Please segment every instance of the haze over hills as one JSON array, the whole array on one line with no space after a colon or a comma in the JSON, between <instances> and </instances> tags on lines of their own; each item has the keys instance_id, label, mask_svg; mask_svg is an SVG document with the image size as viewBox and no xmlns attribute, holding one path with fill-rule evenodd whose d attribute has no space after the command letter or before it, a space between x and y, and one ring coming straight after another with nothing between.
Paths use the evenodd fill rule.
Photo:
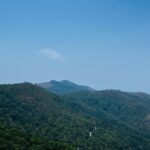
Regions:
<instances>
[{"instance_id":1,"label":"haze over hills","mask_svg":"<svg viewBox=\"0 0 150 150\"><path fill-rule=\"evenodd\" d=\"M150 85L149 81L150 73L150 0L44 0L0 0L0 150L150 150Z\"/></svg>"},{"instance_id":2,"label":"haze over hills","mask_svg":"<svg viewBox=\"0 0 150 150\"><path fill-rule=\"evenodd\" d=\"M92 149L93 150L150 150L150 121L149 117L150 113L150 96L139 93L130 93L113 90L97 91L90 90L71 93L66 94L66 89L64 96L62 93L58 95L48 91L36 85L28 83L21 83L23 84L4 85L0 85L0 121L1 125L0 132L0 143L2 143L0 149L11 149L6 146L12 146L14 150L18 147L24 147L24 149L37 150L46 150L57 149L60 147L65 150L69 150L78 147L82 150ZM10 144L8 136L13 138L13 134L15 135L14 140L16 137L18 142ZM7 135L3 136L1 129L3 127L6 131ZM67 81L67 83L72 85L73 84ZM56 146L55 142L59 143ZM13 133L12 130L16 130ZM32 137L31 139L27 137ZM25 141L27 142L20 142Z\"/></svg>"},{"instance_id":3,"label":"haze over hills","mask_svg":"<svg viewBox=\"0 0 150 150\"><path fill-rule=\"evenodd\" d=\"M64 94L76 92L83 91L94 91L94 89L87 86L79 85L67 80L58 81L52 80L53 81L38 84L38 85L47 90L58 94Z\"/></svg>"}]
</instances>

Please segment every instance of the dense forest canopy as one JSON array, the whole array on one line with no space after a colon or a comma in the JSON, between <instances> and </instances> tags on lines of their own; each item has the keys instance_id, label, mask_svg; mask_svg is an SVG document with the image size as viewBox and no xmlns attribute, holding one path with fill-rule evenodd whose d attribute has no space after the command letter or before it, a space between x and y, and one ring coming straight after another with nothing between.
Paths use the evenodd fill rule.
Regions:
<instances>
[{"instance_id":1,"label":"dense forest canopy","mask_svg":"<svg viewBox=\"0 0 150 150\"><path fill-rule=\"evenodd\" d=\"M2 148L0 149L10 149L17 150L22 148L26 149L39 150L56 149L69 150L74 148L84 150L90 149L95 150L149 150L150 148L149 116L150 112L149 108L150 104L150 96L142 93L130 93L118 91L112 91L108 90L104 91L82 91L74 93L62 95L57 95L45 90L37 85L35 85L28 83L21 83L23 84L4 85L0 85L0 141Z\"/></svg>"}]
</instances>

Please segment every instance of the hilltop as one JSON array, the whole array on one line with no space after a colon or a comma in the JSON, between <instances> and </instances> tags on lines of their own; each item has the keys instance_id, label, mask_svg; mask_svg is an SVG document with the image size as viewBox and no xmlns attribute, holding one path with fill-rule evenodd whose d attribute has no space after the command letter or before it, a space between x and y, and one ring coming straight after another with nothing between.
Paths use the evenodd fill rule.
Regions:
<instances>
[{"instance_id":1,"label":"hilltop","mask_svg":"<svg viewBox=\"0 0 150 150\"><path fill-rule=\"evenodd\" d=\"M53 81L43 83L39 83L38 85L43 88L49 91L53 92L57 94L64 94L76 92L83 91L94 91L94 89L87 86L79 85L73 82L66 80L59 81L51 80Z\"/></svg>"},{"instance_id":2,"label":"hilltop","mask_svg":"<svg viewBox=\"0 0 150 150\"><path fill-rule=\"evenodd\" d=\"M48 91L36 85L28 83L20 83L22 84L4 85L0 85L0 123L5 129L11 137L14 134L9 129L17 131L14 135L14 138L19 138L20 136L31 137L40 139L39 143L35 142L38 146L45 145L48 140L51 144L48 150L56 144L52 144L57 142L62 149L69 150L74 146L75 150L78 146L81 150L89 149L96 150L118 150L122 149L137 150L150 150L150 136L148 128L143 129L150 124L148 118L141 120L142 116L149 115L150 98L146 96L142 98L142 94L138 94L139 96L132 94L116 91L82 91L65 95L58 95ZM7 137L3 137L3 132L0 130L0 143L4 145L11 145ZM28 141L27 145L32 143L32 139L26 140L25 137L24 141ZM18 146L21 146L22 142L19 141ZM38 150L36 145L34 150ZM43 139L46 143L42 143Z\"/></svg>"}]
</instances>

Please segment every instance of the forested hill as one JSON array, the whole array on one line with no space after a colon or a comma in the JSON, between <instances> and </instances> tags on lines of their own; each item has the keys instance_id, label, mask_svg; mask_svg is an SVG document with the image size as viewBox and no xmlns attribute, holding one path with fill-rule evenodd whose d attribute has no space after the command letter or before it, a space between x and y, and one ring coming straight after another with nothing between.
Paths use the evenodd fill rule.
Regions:
<instances>
[{"instance_id":1,"label":"forested hill","mask_svg":"<svg viewBox=\"0 0 150 150\"><path fill-rule=\"evenodd\" d=\"M38 85L43 88L47 90L48 91L53 92L57 94L64 94L76 92L83 91L94 91L94 89L87 86L79 85L70 81L66 80L59 81L51 80L53 81L43 83L39 83Z\"/></svg>"},{"instance_id":2,"label":"forested hill","mask_svg":"<svg viewBox=\"0 0 150 150\"><path fill-rule=\"evenodd\" d=\"M0 150L76 150L67 144L64 144L56 142L51 142L47 139L39 136L35 136L28 134L23 133L21 130L17 129L10 128L6 127L2 124L0 124Z\"/></svg>"},{"instance_id":3,"label":"forested hill","mask_svg":"<svg viewBox=\"0 0 150 150\"><path fill-rule=\"evenodd\" d=\"M134 93L124 92L117 90L105 90L103 91L95 91L89 92L89 91L73 93L72 94L68 94L65 96L63 96L64 100L65 103L78 111L84 111L84 113L87 113L91 115L96 116L98 117L102 112L119 121L129 126L138 131L147 133L148 132L150 136L150 95L145 93Z\"/></svg>"},{"instance_id":4,"label":"forested hill","mask_svg":"<svg viewBox=\"0 0 150 150\"><path fill-rule=\"evenodd\" d=\"M29 83L21 83L23 84L5 85L0 85L0 144L4 147L0 149L9 150L11 146L13 150L21 150L22 145L26 147L28 145L30 150L45 150L58 149L67 150L75 148L75 149L79 148L82 150L86 150L90 149L95 150L150 150L150 136L148 132L144 132L143 128L134 129L135 126L132 121L129 121L130 117L124 118L124 116L129 113L124 109L130 107L129 112L133 109L135 110L134 105L134 101L138 102L138 107L146 109L144 113L149 113L148 109L149 101L148 103L149 98L144 98L144 102L147 106L140 102L141 93L139 97L137 97L133 94L134 99L128 99L128 105L126 104L123 108L124 102L128 97L124 95L118 95L126 99L120 100L117 94L114 96L108 93L91 92L82 92L71 94L67 96L59 96L50 92L48 92L40 87ZM144 125L148 125L148 115ZM133 111L137 119L139 114ZM140 110L143 115L143 109L140 109ZM117 108L121 108L119 112Z\"/></svg>"}]
</instances>

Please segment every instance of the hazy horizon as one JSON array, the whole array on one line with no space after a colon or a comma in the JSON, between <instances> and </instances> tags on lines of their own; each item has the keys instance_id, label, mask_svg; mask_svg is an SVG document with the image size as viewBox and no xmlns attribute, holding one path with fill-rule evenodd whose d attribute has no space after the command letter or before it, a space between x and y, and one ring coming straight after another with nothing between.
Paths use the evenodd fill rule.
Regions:
<instances>
[{"instance_id":1,"label":"hazy horizon","mask_svg":"<svg viewBox=\"0 0 150 150\"><path fill-rule=\"evenodd\" d=\"M126 1L110 0L81 0L71 1L67 0L64 2L60 0L53 1L49 0L15 1L8 0L0 2L0 21L1 19L0 29L0 84L9 83L31 82L36 83L46 82L52 80L69 80L82 85L86 85L99 90L110 89L115 89L125 91L130 91L137 92L137 91L150 93L149 79L150 73L150 50L150 22L149 18L150 14L150 1L146 0L144 2L139 0Z\"/></svg>"}]
</instances>

